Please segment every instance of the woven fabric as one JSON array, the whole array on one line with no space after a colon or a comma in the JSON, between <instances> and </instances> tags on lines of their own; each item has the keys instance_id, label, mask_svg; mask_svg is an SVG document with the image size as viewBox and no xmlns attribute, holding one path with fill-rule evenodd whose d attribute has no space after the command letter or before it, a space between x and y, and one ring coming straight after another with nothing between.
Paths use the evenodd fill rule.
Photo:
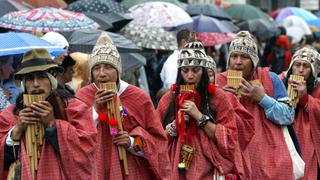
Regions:
<instances>
[{"instance_id":1,"label":"woven fabric","mask_svg":"<svg viewBox=\"0 0 320 180\"><path fill-rule=\"evenodd\" d=\"M97 127L98 131L98 141L96 162L97 178L98 180L109 179L130 179L134 180L139 179L169 179L170 173L170 165L167 149L167 139L149 96L147 96L144 91L134 86L129 85L124 92L120 96L121 106L128 111L128 116L123 121L124 130L128 132L130 136L138 136L142 138L143 146L144 158L133 155L127 151L128 166L129 170L129 175L125 177L122 167L122 163L119 159L117 147L113 143L108 124L104 123L99 123ZM93 106L94 100L94 96L97 90L93 83L77 91L76 96L83 101L86 102L89 107Z\"/></svg>"},{"instance_id":2,"label":"woven fabric","mask_svg":"<svg viewBox=\"0 0 320 180\"><path fill-rule=\"evenodd\" d=\"M254 68L258 68L257 67L259 61L257 43L256 45L256 41L252 35L247 31L239 31L241 32L237 33L235 38L231 43L229 47L229 52L227 66L229 66L230 57L233 52L237 52L244 53L249 55L252 62L253 62Z\"/></svg>"},{"instance_id":3,"label":"woven fabric","mask_svg":"<svg viewBox=\"0 0 320 180\"><path fill-rule=\"evenodd\" d=\"M94 179L95 175L94 166L95 148L96 144L95 139L97 133L91 118L91 113L85 104L76 99L71 99L67 101L68 106L66 112L68 120L62 120L56 119L57 132L59 147L59 154L56 153L50 144L45 141L42 147L37 176L37 180L76 179ZM16 123L16 117L12 114L14 107L13 105L0 115L0 122L1 131L0 136L1 140L0 161L0 165L3 167L4 148L6 136L9 131ZM20 158L22 166L21 173L21 179L31 179L31 173L24 141L20 142L21 149ZM2 176L3 170L2 168L0 171L0 176Z\"/></svg>"},{"instance_id":4,"label":"woven fabric","mask_svg":"<svg viewBox=\"0 0 320 180\"><path fill-rule=\"evenodd\" d=\"M307 62L311 65L312 73L313 76L316 80L320 71L320 54L314 48L310 47L305 47L296 51L292 57L291 62L289 66L289 71L291 69L295 61L300 60L306 61Z\"/></svg>"},{"instance_id":5,"label":"woven fabric","mask_svg":"<svg viewBox=\"0 0 320 180\"><path fill-rule=\"evenodd\" d=\"M305 174L303 178L300 179L304 180L313 179L317 179L318 165L320 161L320 140L314 137L319 137L320 133L319 111L320 107L320 86L318 83L315 91L310 95L309 93L307 104L304 106L297 106L296 112L299 112L295 118L294 128L297 135L302 154L302 158L305 162Z\"/></svg>"},{"instance_id":6,"label":"woven fabric","mask_svg":"<svg viewBox=\"0 0 320 180\"><path fill-rule=\"evenodd\" d=\"M285 142L283 134L280 126L274 124L269 120L266 117L262 107L251 99L242 97L240 100L241 104L250 112L255 119L255 134L253 138L249 144L244 152L249 155L250 159L252 174L252 179L269 179L275 180L292 179L293 175L293 171L292 162L288 148ZM264 69L258 68L256 72L251 80L258 79L262 84L264 88L267 95L273 97L274 92L277 89L273 89L273 84L271 79L269 75L269 69ZM224 87L227 83L227 75L225 71L224 73L218 74L216 80L220 87Z\"/></svg>"}]
</instances>

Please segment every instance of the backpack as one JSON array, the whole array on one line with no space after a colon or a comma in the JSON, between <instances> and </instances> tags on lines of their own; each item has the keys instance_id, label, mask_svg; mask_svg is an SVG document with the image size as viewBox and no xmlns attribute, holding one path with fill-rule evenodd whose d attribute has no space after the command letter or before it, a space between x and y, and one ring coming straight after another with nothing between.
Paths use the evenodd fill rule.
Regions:
<instances>
[{"instance_id":1,"label":"backpack","mask_svg":"<svg viewBox=\"0 0 320 180\"><path fill-rule=\"evenodd\" d=\"M275 74L279 74L285 70L285 62L286 60L285 55L286 49L284 48L278 47L274 47L272 50L272 56L271 71L277 73Z\"/></svg>"}]
</instances>

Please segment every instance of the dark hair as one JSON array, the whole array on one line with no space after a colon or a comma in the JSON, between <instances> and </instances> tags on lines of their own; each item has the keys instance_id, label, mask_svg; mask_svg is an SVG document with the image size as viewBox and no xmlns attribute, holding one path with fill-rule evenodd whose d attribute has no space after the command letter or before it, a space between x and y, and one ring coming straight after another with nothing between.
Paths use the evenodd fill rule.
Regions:
<instances>
[{"instance_id":1,"label":"dark hair","mask_svg":"<svg viewBox=\"0 0 320 180\"><path fill-rule=\"evenodd\" d=\"M215 119L216 115L215 108L210 106L210 95L208 91L209 75L208 77L207 69L203 67L202 68L202 74L201 79L198 85L197 90L199 92L200 96L200 108L199 110L203 113L211 117L211 119ZM173 116L174 118L175 112L175 103L176 95L179 94L179 88L177 88L175 92L173 92L170 104L165 113L163 124L164 129L165 128L167 124L171 123L172 119ZM185 84L183 79L181 75L181 68L179 68L178 71L176 82L177 87L178 87Z\"/></svg>"},{"instance_id":2,"label":"dark hair","mask_svg":"<svg viewBox=\"0 0 320 180\"><path fill-rule=\"evenodd\" d=\"M73 59L72 58L70 55L69 55L65 56L65 57L61 65L60 66L64 68L66 68L70 66L74 66L76 63L77 62Z\"/></svg>"},{"instance_id":3,"label":"dark hair","mask_svg":"<svg viewBox=\"0 0 320 180\"><path fill-rule=\"evenodd\" d=\"M191 30L187 29L184 29L180 30L177 34L176 39L177 37L178 46L180 46L182 40L184 39L188 41L192 36L192 32L193 33Z\"/></svg>"}]
</instances>

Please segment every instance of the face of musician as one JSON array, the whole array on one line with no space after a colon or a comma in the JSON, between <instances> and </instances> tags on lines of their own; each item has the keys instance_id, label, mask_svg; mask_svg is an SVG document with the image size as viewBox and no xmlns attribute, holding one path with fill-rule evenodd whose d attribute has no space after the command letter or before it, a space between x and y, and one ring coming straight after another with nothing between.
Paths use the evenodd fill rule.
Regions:
<instances>
[{"instance_id":1,"label":"face of musician","mask_svg":"<svg viewBox=\"0 0 320 180\"><path fill-rule=\"evenodd\" d=\"M215 75L214 71L210 68L207 69L208 72L209 82L215 84Z\"/></svg>"},{"instance_id":2,"label":"face of musician","mask_svg":"<svg viewBox=\"0 0 320 180\"><path fill-rule=\"evenodd\" d=\"M116 69L111 65L103 63L101 64L96 65L92 68L92 72L93 82L98 85L101 83L114 82L116 82L118 78L118 73Z\"/></svg>"},{"instance_id":3,"label":"face of musician","mask_svg":"<svg viewBox=\"0 0 320 180\"><path fill-rule=\"evenodd\" d=\"M292 74L294 75L298 75L303 76L305 80L307 80L311 74L312 72L311 66L310 63L307 62L303 60L296 60L292 66Z\"/></svg>"},{"instance_id":4,"label":"face of musician","mask_svg":"<svg viewBox=\"0 0 320 180\"><path fill-rule=\"evenodd\" d=\"M244 53L238 52L233 52L230 56L229 62L229 66L231 70L236 70L241 71L243 72L243 76L245 79L249 79L251 76L253 72L253 64L252 60L251 60L249 55Z\"/></svg>"},{"instance_id":5,"label":"face of musician","mask_svg":"<svg viewBox=\"0 0 320 180\"><path fill-rule=\"evenodd\" d=\"M36 73L32 73L26 74L25 78L25 82L26 90L28 94L44 94L45 99L46 98L50 95L51 91L52 88L51 83L46 73L44 72L34 72Z\"/></svg>"},{"instance_id":6,"label":"face of musician","mask_svg":"<svg viewBox=\"0 0 320 180\"><path fill-rule=\"evenodd\" d=\"M181 67L181 74L183 81L184 79L185 84L196 84L200 82L202 74L202 67L198 66L187 66L185 67Z\"/></svg>"}]
</instances>

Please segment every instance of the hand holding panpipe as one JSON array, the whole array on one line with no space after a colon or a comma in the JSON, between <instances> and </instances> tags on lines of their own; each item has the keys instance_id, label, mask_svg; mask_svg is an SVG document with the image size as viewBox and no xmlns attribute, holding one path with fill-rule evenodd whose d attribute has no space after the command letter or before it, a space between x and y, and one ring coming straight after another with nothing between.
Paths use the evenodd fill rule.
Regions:
<instances>
[{"instance_id":1,"label":"hand holding panpipe","mask_svg":"<svg viewBox=\"0 0 320 180\"><path fill-rule=\"evenodd\" d=\"M291 84L289 82L288 84L288 88L287 90L289 98L291 99L292 105L295 108L296 107L299 101L298 92L293 89ZM291 73L289 80L290 81L303 81L304 79L304 77L302 76L296 75L292 75Z\"/></svg>"},{"instance_id":2,"label":"hand holding panpipe","mask_svg":"<svg viewBox=\"0 0 320 180\"><path fill-rule=\"evenodd\" d=\"M116 93L117 91L117 86L115 82L111 82L113 83L101 83L100 85L100 89L106 90L110 90L114 91L115 95L114 96L111 100L107 102L107 115L109 120L109 124L110 132L111 136L115 137L118 133L119 131L123 131L122 120L120 114L120 100L117 95ZM128 165L126 153L126 149L122 146L118 146L119 157L121 161L122 160L125 173L127 175L129 174L128 169Z\"/></svg>"},{"instance_id":3,"label":"hand holding panpipe","mask_svg":"<svg viewBox=\"0 0 320 180\"><path fill-rule=\"evenodd\" d=\"M195 87L194 83L193 85L180 85L180 94L188 93L192 93L192 92ZM189 115L185 113L184 116L186 122L189 122ZM188 100L194 101L194 97L190 97L192 98ZM179 115L178 117L181 117L180 114L182 112L178 111ZM179 118L179 122L181 123L181 121Z\"/></svg>"},{"instance_id":4,"label":"hand holding panpipe","mask_svg":"<svg viewBox=\"0 0 320 180\"><path fill-rule=\"evenodd\" d=\"M26 133L25 131L26 146L30 167L31 169L32 179L36 179L36 176L38 168L38 161L40 158L41 146L43 142L44 131L44 127L42 122L36 122L35 124L31 124L27 126ZM24 94L23 97L23 101L25 106L32 104L34 102L44 101L45 99L43 95L34 95Z\"/></svg>"},{"instance_id":5,"label":"hand holding panpipe","mask_svg":"<svg viewBox=\"0 0 320 180\"><path fill-rule=\"evenodd\" d=\"M242 71L232 70L228 70L227 73L227 85L234 86L232 87L236 88L236 95L239 100L241 97L240 90L240 86L242 79Z\"/></svg>"}]
</instances>

